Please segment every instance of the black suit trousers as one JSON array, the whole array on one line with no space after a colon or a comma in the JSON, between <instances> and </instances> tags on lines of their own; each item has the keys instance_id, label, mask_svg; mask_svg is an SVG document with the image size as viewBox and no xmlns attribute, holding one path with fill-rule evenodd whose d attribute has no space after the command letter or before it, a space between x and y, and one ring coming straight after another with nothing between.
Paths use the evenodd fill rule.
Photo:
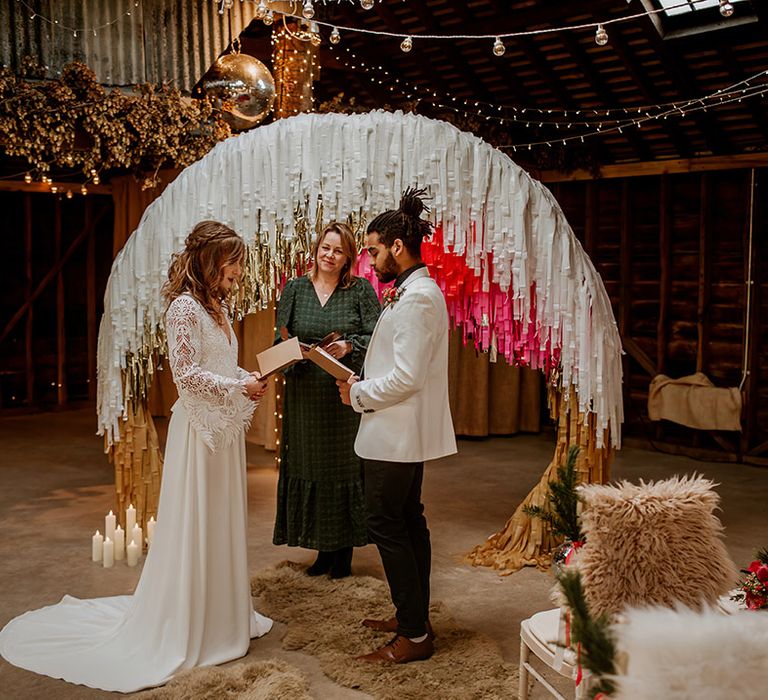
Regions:
<instances>
[{"instance_id":1,"label":"black suit trousers","mask_svg":"<svg viewBox=\"0 0 768 700\"><path fill-rule=\"evenodd\" d=\"M398 620L398 634L413 638L426 634L426 624L429 614L431 555L430 534L428 530L421 497L423 474L423 462L407 463L363 460L365 496L369 537L379 550Z\"/></svg>"}]
</instances>

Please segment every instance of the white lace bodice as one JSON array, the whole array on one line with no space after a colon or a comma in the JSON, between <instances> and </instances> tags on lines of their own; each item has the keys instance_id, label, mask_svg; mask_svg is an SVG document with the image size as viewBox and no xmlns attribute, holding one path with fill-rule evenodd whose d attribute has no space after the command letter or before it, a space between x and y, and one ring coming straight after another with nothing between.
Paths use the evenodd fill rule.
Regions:
<instances>
[{"instance_id":1,"label":"white lace bodice","mask_svg":"<svg viewBox=\"0 0 768 700\"><path fill-rule=\"evenodd\" d=\"M231 343L225 332L192 296L185 294L178 297L170 304L165 319L170 368L182 403L192 424L208 447L213 450L228 446L250 422L256 403L243 394L248 373L237 365L238 349L237 339L227 319Z\"/></svg>"}]
</instances>

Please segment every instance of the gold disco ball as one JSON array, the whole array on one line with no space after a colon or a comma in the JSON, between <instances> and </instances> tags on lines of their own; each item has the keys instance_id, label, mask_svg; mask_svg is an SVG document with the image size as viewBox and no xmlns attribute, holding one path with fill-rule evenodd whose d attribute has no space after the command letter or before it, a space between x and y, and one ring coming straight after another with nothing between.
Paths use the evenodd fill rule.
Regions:
<instances>
[{"instance_id":1,"label":"gold disco ball","mask_svg":"<svg viewBox=\"0 0 768 700\"><path fill-rule=\"evenodd\" d=\"M219 57L203 79L203 90L224 113L224 117L233 130L240 131L249 129L259 124L271 110L275 97L275 85L273 77L265 65L253 56L239 53L231 53Z\"/></svg>"}]
</instances>

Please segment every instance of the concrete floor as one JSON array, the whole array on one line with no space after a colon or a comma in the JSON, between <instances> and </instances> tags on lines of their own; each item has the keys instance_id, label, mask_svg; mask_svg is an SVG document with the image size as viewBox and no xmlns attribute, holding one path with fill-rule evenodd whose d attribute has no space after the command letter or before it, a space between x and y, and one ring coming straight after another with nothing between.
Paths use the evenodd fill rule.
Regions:
<instances>
[{"instance_id":1,"label":"concrete floor","mask_svg":"<svg viewBox=\"0 0 768 700\"><path fill-rule=\"evenodd\" d=\"M0 626L24 611L57 602L66 593L83 598L132 593L141 571L122 565L106 570L90 561L90 538L96 528L102 529L104 513L113 507L112 470L102 452L102 441L94 435L95 418L91 409L0 419ZM468 567L460 562L464 553L499 529L539 477L553 452L553 435L544 435L459 441L459 455L428 465L423 493L433 539L433 599L445 602L460 625L484 633L498 643L505 658L517 662L519 621L549 606L550 576L530 568L504 578L489 570ZM617 455L613 477L633 480L665 478L674 474L699 472L719 482L728 549L739 566L748 563L757 547L768 545L768 469L747 466L701 462L627 447ZM311 562L311 552L271 545L276 479L273 454L249 445L249 566L253 572L286 559ZM0 699L88 700L118 696L39 676L17 668L0 659ZM324 677L315 659L302 653L282 651L279 642L285 628L278 623L269 635L253 642L246 660L280 658L302 669L309 677L315 698L343 700L368 696L339 687ZM377 553L371 546L356 551L353 566L355 573L384 577ZM546 697L539 690L531 698ZM557 683L566 692L567 684Z\"/></svg>"}]
</instances>

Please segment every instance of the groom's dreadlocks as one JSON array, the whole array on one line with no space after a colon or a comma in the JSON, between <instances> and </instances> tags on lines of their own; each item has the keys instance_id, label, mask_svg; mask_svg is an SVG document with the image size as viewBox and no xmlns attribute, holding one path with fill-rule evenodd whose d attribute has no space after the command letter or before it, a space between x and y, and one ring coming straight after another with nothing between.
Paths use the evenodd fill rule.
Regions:
<instances>
[{"instance_id":1,"label":"groom's dreadlocks","mask_svg":"<svg viewBox=\"0 0 768 700\"><path fill-rule=\"evenodd\" d=\"M395 210L389 210L375 217L366 228L368 233L377 233L381 243L388 247L397 239L402 240L406 248L411 255L420 259L421 255L421 242L432 234L432 223L420 217L423 212L429 213L429 209L423 201L427 191L426 189L407 188L403 193L399 208Z\"/></svg>"}]
</instances>

